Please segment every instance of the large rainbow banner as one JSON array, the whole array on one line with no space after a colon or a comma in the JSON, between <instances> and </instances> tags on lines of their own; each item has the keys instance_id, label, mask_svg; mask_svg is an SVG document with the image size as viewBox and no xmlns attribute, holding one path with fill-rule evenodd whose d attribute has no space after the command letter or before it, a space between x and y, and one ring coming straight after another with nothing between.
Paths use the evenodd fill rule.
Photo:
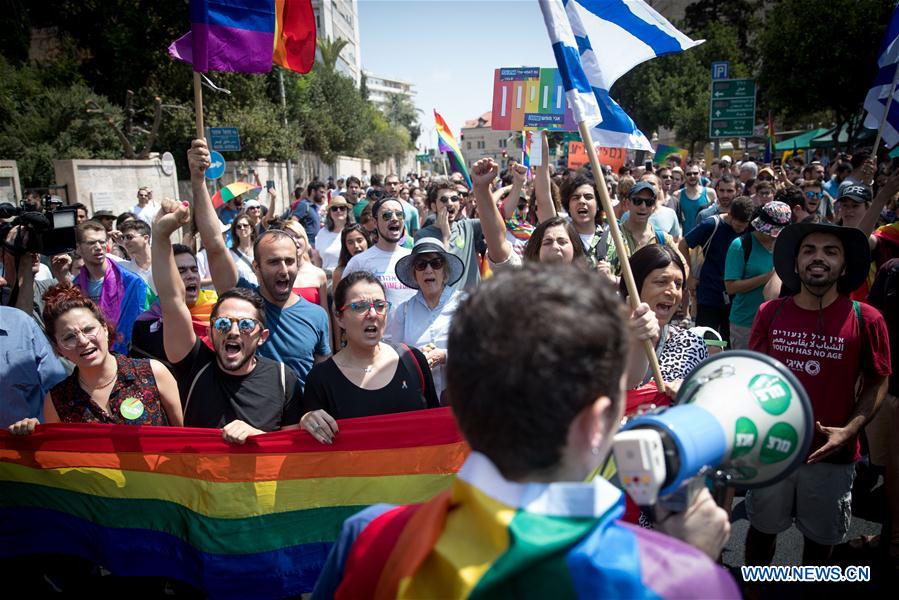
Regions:
<instances>
[{"instance_id":1,"label":"large rainbow banner","mask_svg":"<svg viewBox=\"0 0 899 600\"><path fill-rule=\"evenodd\" d=\"M448 408L437 409L340 421L340 431L333 446L324 446L302 431L277 432L251 438L241 447L224 442L219 430L181 428L56 424L41 426L30 436L15 437L0 432L0 556L57 553L76 555L102 565L114 574L126 576L162 576L184 581L214 597L289 597L311 590L345 518L373 503L420 503L447 489L468 452Z\"/></svg>"},{"instance_id":2,"label":"large rainbow banner","mask_svg":"<svg viewBox=\"0 0 899 600\"><path fill-rule=\"evenodd\" d=\"M559 69L549 68L523 67L525 68L503 68L495 69L491 123L491 129L505 131L541 130L558 131L574 131L578 128L566 98Z\"/></svg>"}]
</instances>

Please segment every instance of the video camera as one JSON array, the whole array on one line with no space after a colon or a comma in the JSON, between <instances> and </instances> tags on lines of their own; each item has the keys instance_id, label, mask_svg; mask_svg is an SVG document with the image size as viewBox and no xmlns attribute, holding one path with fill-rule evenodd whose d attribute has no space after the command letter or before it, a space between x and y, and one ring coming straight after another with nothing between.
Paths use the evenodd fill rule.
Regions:
<instances>
[{"instance_id":1,"label":"video camera","mask_svg":"<svg viewBox=\"0 0 899 600\"><path fill-rule=\"evenodd\" d=\"M77 216L75 207L62 206L57 208L53 197L49 195L42 196L41 206L27 203L17 207L10 203L0 203L0 219L12 221L0 224L0 238L5 248L16 256L20 256L24 253L37 253L47 256L51 256L74 251L76 246L75 228ZM16 226L20 227L14 240L10 242L6 240L9 231Z\"/></svg>"}]
</instances>

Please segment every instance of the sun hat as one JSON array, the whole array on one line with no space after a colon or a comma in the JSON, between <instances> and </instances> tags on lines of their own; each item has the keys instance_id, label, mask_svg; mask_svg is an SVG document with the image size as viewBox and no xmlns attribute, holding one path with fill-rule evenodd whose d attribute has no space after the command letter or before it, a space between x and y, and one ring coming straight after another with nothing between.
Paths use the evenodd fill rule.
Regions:
<instances>
[{"instance_id":1,"label":"sun hat","mask_svg":"<svg viewBox=\"0 0 899 600\"><path fill-rule=\"evenodd\" d=\"M414 275L414 261L417 255L431 253L439 254L445 261L444 268L448 270L447 286L452 286L461 279L464 269L464 265L461 259L447 252L444 245L439 239L431 237L423 237L415 242L410 255L405 256L396 263L395 270L397 278L407 287L414 289L419 289L419 285Z\"/></svg>"},{"instance_id":2,"label":"sun hat","mask_svg":"<svg viewBox=\"0 0 899 600\"><path fill-rule=\"evenodd\" d=\"M848 293L858 288L867 277L870 269L871 259L869 242L865 234L858 229L825 223L807 223L803 222L791 225L783 229L775 244L773 256L774 268L784 285L791 290L801 290L801 283L796 264L799 248L804 238L813 233L825 233L834 235L842 241L845 260L845 273L837 280L838 290L842 293Z\"/></svg>"},{"instance_id":3,"label":"sun hat","mask_svg":"<svg viewBox=\"0 0 899 600\"><path fill-rule=\"evenodd\" d=\"M786 203L778 201L773 201L765 204L760 207L757 217L751 221L751 225L755 230L769 235L774 238L777 238L783 229L790 224L792 213L790 208Z\"/></svg>"}]
</instances>

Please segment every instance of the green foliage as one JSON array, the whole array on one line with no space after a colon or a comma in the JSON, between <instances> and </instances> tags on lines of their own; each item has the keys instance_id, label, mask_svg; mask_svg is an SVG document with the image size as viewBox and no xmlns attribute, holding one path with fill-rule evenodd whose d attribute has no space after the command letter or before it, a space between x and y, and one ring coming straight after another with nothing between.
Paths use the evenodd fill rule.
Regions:
<instances>
[{"instance_id":1,"label":"green foliage","mask_svg":"<svg viewBox=\"0 0 899 600\"><path fill-rule=\"evenodd\" d=\"M54 181L52 160L67 158L117 158L121 156L121 146L111 129L99 118L86 112L86 102L93 101L114 118L121 119L121 110L80 83L65 85L54 84L52 74L38 67L26 66L15 68L0 57L0 156L16 158L22 183L27 187L48 185Z\"/></svg>"},{"instance_id":2,"label":"green foliage","mask_svg":"<svg viewBox=\"0 0 899 600\"><path fill-rule=\"evenodd\" d=\"M342 50L348 43L345 39L337 38L330 40L320 38L316 41L319 52L319 64L323 65L326 70L334 71L336 68L337 61Z\"/></svg>"},{"instance_id":3,"label":"green foliage","mask_svg":"<svg viewBox=\"0 0 899 600\"><path fill-rule=\"evenodd\" d=\"M410 137L410 141L407 149L413 149L421 131L421 127L417 117L421 111L417 109L409 97L405 95L396 93L390 93L386 95L387 103L381 109L388 123L394 126L401 126L406 130Z\"/></svg>"},{"instance_id":4,"label":"green foliage","mask_svg":"<svg viewBox=\"0 0 899 600\"><path fill-rule=\"evenodd\" d=\"M368 114L371 126L370 134L364 148L365 155L374 163L381 163L392 157L400 157L410 146L410 133L401 125L391 125L382 113L371 105Z\"/></svg>"},{"instance_id":5,"label":"green foliage","mask_svg":"<svg viewBox=\"0 0 899 600\"><path fill-rule=\"evenodd\" d=\"M863 99L875 76L880 43L893 7L893 0L830 0L825 8L828 16L811 14L813 10L804 0L780 0L768 15L766 26L759 39L763 67L760 72L759 82L771 107L793 120L801 120L823 109L830 110L838 127L852 120L861 110Z\"/></svg>"}]
</instances>

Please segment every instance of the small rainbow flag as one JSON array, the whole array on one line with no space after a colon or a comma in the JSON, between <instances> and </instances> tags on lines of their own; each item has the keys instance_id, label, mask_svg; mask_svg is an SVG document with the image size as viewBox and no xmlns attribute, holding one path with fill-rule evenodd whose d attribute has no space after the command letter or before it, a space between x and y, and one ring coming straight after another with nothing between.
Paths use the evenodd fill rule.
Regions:
<instances>
[{"instance_id":1,"label":"small rainbow flag","mask_svg":"<svg viewBox=\"0 0 899 600\"><path fill-rule=\"evenodd\" d=\"M447 408L342 420L334 446L323 446L304 432L286 431L256 436L240 447L223 442L220 430L106 425L58 424L40 426L30 437L0 433L0 556L58 553L79 556L102 565L118 576L163 576L186 582L212 597L268 598L294 596L311 590L345 518L373 503L422 503L447 488L469 452Z\"/></svg>"},{"instance_id":2,"label":"small rainbow flag","mask_svg":"<svg viewBox=\"0 0 899 600\"><path fill-rule=\"evenodd\" d=\"M449 162L453 171L461 173L465 179L468 186L472 188L472 182L460 148L444 119L435 109L434 113L438 142L439 151L446 153Z\"/></svg>"},{"instance_id":3,"label":"small rainbow flag","mask_svg":"<svg viewBox=\"0 0 899 600\"><path fill-rule=\"evenodd\" d=\"M310 0L190 0L191 31L171 44L168 51L172 57L191 64L196 72L221 71L253 73L270 72L273 63L300 73L307 73L314 63L316 32L314 15Z\"/></svg>"},{"instance_id":4,"label":"small rainbow flag","mask_svg":"<svg viewBox=\"0 0 899 600\"><path fill-rule=\"evenodd\" d=\"M526 176L531 177L531 168L530 170L531 157L532 131L522 131L522 164L527 170Z\"/></svg>"},{"instance_id":5,"label":"small rainbow flag","mask_svg":"<svg viewBox=\"0 0 899 600\"><path fill-rule=\"evenodd\" d=\"M658 144L655 153L654 162L660 165L665 163L669 159L673 159L678 161L681 167L685 166L686 160L688 156L688 152L687 150L663 144Z\"/></svg>"}]
</instances>

